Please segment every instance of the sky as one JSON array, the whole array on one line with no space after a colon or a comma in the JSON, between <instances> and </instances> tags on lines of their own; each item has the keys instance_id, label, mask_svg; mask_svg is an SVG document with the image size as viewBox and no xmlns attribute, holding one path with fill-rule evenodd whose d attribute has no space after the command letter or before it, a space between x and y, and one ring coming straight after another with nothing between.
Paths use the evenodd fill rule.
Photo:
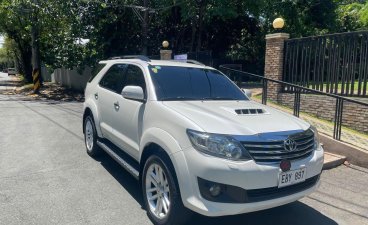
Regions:
<instances>
[{"instance_id":1,"label":"sky","mask_svg":"<svg viewBox=\"0 0 368 225\"><path fill-rule=\"evenodd\" d=\"M0 48L2 48L4 43L4 38L1 34L0 36Z\"/></svg>"}]
</instances>

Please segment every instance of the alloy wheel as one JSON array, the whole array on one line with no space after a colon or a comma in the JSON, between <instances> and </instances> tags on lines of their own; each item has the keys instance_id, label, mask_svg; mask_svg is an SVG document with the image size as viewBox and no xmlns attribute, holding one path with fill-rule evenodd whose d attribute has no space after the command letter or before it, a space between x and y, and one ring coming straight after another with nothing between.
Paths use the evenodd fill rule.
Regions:
<instances>
[{"instance_id":1,"label":"alloy wheel","mask_svg":"<svg viewBox=\"0 0 368 225\"><path fill-rule=\"evenodd\" d=\"M90 151L93 149L94 139L93 126L91 120L88 119L86 122L85 129L85 140L87 149Z\"/></svg>"},{"instance_id":2,"label":"alloy wheel","mask_svg":"<svg viewBox=\"0 0 368 225\"><path fill-rule=\"evenodd\" d=\"M170 208L170 190L169 185L166 174L160 165L154 163L149 166L145 180L146 195L149 206L149 210L159 219L166 217L169 212Z\"/></svg>"}]
</instances>

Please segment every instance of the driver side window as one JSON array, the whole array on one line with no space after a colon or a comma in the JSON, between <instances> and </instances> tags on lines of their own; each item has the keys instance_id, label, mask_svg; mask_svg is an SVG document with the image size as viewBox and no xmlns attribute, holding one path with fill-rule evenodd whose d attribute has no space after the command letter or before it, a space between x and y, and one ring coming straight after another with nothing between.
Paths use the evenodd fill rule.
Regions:
<instances>
[{"instance_id":1,"label":"driver side window","mask_svg":"<svg viewBox=\"0 0 368 225\"><path fill-rule=\"evenodd\" d=\"M145 93L146 85L145 83L143 71L137 66L133 65L129 65L127 68L125 75L125 77L123 87L131 85L132 86L138 86L142 87L142 88Z\"/></svg>"}]
</instances>

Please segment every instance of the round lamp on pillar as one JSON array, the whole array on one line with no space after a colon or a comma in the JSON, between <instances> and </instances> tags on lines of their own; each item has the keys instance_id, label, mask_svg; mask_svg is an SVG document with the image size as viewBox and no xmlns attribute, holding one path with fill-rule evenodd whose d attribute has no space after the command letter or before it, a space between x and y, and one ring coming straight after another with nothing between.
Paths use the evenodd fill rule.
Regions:
<instances>
[{"instance_id":1,"label":"round lamp on pillar","mask_svg":"<svg viewBox=\"0 0 368 225\"><path fill-rule=\"evenodd\" d=\"M162 47L164 48L160 50L160 56L161 60L171 60L172 58L172 50L170 50L168 49L169 45L169 42L165 40L162 43Z\"/></svg>"},{"instance_id":2,"label":"round lamp on pillar","mask_svg":"<svg viewBox=\"0 0 368 225\"><path fill-rule=\"evenodd\" d=\"M282 29L284 27L285 23L283 19L281 18L276 18L273 22L273 27L276 29Z\"/></svg>"},{"instance_id":3,"label":"round lamp on pillar","mask_svg":"<svg viewBox=\"0 0 368 225\"><path fill-rule=\"evenodd\" d=\"M168 48L169 44L169 42L165 40L165 41L162 42L162 47L164 48Z\"/></svg>"}]
</instances>

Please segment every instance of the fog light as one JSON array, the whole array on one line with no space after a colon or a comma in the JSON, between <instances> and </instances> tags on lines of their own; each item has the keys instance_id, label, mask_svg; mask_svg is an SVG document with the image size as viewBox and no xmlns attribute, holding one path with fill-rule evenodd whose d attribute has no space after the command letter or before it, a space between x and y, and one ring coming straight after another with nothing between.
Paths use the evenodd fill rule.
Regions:
<instances>
[{"instance_id":1,"label":"fog light","mask_svg":"<svg viewBox=\"0 0 368 225\"><path fill-rule=\"evenodd\" d=\"M216 184L214 184L209 188L210 194L214 197L215 197L219 195L220 195L221 191L221 189L220 185Z\"/></svg>"},{"instance_id":2,"label":"fog light","mask_svg":"<svg viewBox=\"0 0 368 225\"><path fill-rule=\"evenodd\" d=\"M243 203L247 202L247 195L246 190L243 189L239 187L234 186L221 183L218 183L211 181L206 180L199 177L198 178L198 184L200 193L203 198L209 201L215 202L228 203Z\"/></svg>"}]
</instances>

